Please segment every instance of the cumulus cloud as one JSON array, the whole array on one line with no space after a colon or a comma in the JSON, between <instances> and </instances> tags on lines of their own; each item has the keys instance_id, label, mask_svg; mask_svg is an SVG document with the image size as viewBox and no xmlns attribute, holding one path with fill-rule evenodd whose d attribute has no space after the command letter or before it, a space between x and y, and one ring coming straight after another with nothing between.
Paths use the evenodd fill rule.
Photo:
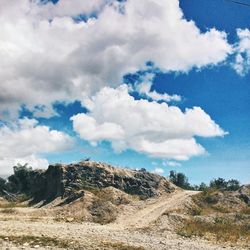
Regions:
<instances>
[{"instance_id":1,"label":"cumulus cloud","mask_svg":"<svg viewBox=\"0 0 250 250\"><path fill-rule=\"evenodd\" d=\"M47 168L49 164L49 163L46 158L42 158L36 155L31 155L21 158L9 158L3 157L5 158L0 158L0 172L1 176L9 176L13 171L13 166L16 166L18 163L22 165L26 164L26 163L34 169L39 168L37 169Z\"/></svg>"},{"instance_id":2,"label":"cumulus cloud","mask_svg":"<svg viewBox=\"0 0 250 250\"><path fill-rule=\"evenodd\" d=\"M238 29L237 32L237 36L238 34L239 41L235 48L236 54L235 63L234 61L233 67L239 75L243 76L247 74L249 72L250 68L250 30L248 29Z\"/></svg>"},{"instance_id":3,"label":"cumulus cloud","mask_svg":"<svg viewBox=\"0 0 250 250\"><path fill-rule=\"evenodd\" d=\"M180 167L181 165L181 163L174 161L165 161L167 162L163 162L164 167L165 166L174 167Z\"/></svg>"},{"instance_id":4,"label":"cumulus cloud","mask_svg":"<svg viewBox=\"0 0 250 250\"><path fill-rule=\"evenodd\" d=\"M161 93L156 92L155 90L151 91L152 86L155 75L154 73L147 73L149 74L144 74L146 75L142 77L141 82L134 87L137 92L141 95L146 97L152 100L159 101L164 101L169 102L173 101L177 102L181 101L181 96L174 94L176 95L170 95L166 93L161 94Z\"/></svg>"},{"instance_id":5,"label":"cumulus cloud","mask_svg":"<svg viewBox=\"0 0 250 250\"><path fill-rule=\"evenodd\" d=\"M186 109L184 113L177 107L173 106L169 106L165 103L159 103L154 101L142 100L135 100L128 92L128 88L125 84L115 89L108 87L104 88L89 100L85 101L85 105L90 112L86 114L79 114L71 118L74 130L79 134L82 139L95 143L105 140L110 141L114 150L118 152L129 149L155 157L182 160L186 160L191 157L203 154L205 150L201 145L197 143L194 137L197 136L204 137L223 136L225 133L200 107L195 107L191 109Z\"/></svg>"},{"instance_id":6,"label":"cumulus cloud","mask_svg":"<svg viewBox=\"0 0 250 250\"><path fill-rule=\"evenodd\" d=\"M164 174L164 169L156 167L152 172L156 174L160 175Z\"/></svg>"},{"instance_id":7,"label":"cumulus cloud","mask_svg":"<svg viewBox=\"0 0 250 250\"><path fill-rule=\"evenodd\" d=\"M89 15L99 11L107 4L113 2L112 0L83 0L85 1L79 0L61 0L55 4L51 3L53 2L47 1L43 2L43 4L40 4L39 8L35 8L37 6L33 6L34 10L32 11L36 10L36 14L42 16L43 18L52 19L56 17L72 16L76 16L81 14L85 15Z\"/></svg>"},{"instance_id":8,"label":"cumulus cloud","mask_svg":"<svg viewBox=\"0 0 250 250\"><path fill-rule=\"evenodd\" d=\"M70 119L73 121L73 126L74 130L78 132L81 136L82 137L89 141L93 143L94 145L96 141L107 140L118 140L123 138L124 136L124 132L121 126L115 123L109 122L103 122L102 124L98 124L96 120L93 118L83 113L74 116Z\"/></svg>"},{"instance_id":9,"label":"cumulus cloud","mask_svg":"<svg viewBox=\"0 0 250 250\"><path fill-rule=\"evenodd\" d=\"M0 127L0 172L4 174L11 172L13 165L18 162L23 163L28 163L32 166L37 167L44 167L48 165L47 160L40 157L39 155L45 153L58 152L62 152L72 147L73 141L71 137L66 134L55 130L51 130L46 126L39 125L37 121L33 119L26 119L20 119L17 124L11 124L10 126L4 125Z\"/></svg>"},{"instance_id":10,"label":"cumulus cloud","mask_svg":"<svg viewBox=\"0 0 250 250\"><path fill-rule=\"evenodd\" d=\"M47 117L53 114L51 105L56 101L67 101L82 100L84 96L97 92L104 86L116 87L122 83L122 78L124 74L142 69L147 61L152 61L162 72L173 71L187 71L194 67L200 68L209 65L215 65L223 61L232 50L228 43L226 34L215 29L211 29L204 33L200 31L193 21L187 21L184 17L178 0L143 0L145 1L130 0L120 3L115 1L91 0L82 1L78 0L60 0L55 6L51 3L43 4L38 4L39 1L21 0L0 0L0 20L2 24L0 32L0 90L0 117L16 116L22 104L33 111L36 106L47 107L35 114ZM79 14L88 15L92 12L97 12L96 18L90 18L85 22L76 23L71 17ZM150 93L152 99L163 98L154 93ZM168 98L165 94L164 99Z\"/></svg>"}]
</instances>

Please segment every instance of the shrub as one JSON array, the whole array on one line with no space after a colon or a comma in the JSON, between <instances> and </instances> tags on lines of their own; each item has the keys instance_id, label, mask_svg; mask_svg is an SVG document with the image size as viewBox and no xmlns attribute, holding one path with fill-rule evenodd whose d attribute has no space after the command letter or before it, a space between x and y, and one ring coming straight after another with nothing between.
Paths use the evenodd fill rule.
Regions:
<instances>
[{"instance_id":1,"label":"shrub","mask_svg":"<svg viewBox=\"0 0 250 250\"><path fill-rule=\"evenodd\" d=\"M225 179L221 178L216 178L218 179L215 179L210 182L210 186L211 188L220 189L226 189L227 185L227 181L226 183Z\"/></svg>"},{"instance_id":2,"label":"shrub","mask_svg":"<svg viewBox=\"0 0 250 250\"><path fill-rule=\"evenodd\" d=\"M234 179L233 179L226 181L226 180L222 178L218 178L213 180L210 182L210 188L220 189L230 191L235 191L239 189L240 187L240 182L238 180Z\"/></svg>"},{"instance_id":3,"label":"shrub","mask_svg":"<svg viewBox=\"0 0 250 250\"><path fill-rule=\"evenodd\" d=\"M208 186L203 182L202 182L199 187L198 190L200 191L204 191L208 189Z\"/></svg>"},{"instance_id":4,"label":"shrub","mask_svg":"<svg viewBox=\"0 0 250 250\"><path fill-rule=\"evenodd\" d=\"M230 191L235 191L239 189L240 187L240 182L238 180L232 179L228 181L227 184L227 190Z\"/></svg>"}]
</instances>

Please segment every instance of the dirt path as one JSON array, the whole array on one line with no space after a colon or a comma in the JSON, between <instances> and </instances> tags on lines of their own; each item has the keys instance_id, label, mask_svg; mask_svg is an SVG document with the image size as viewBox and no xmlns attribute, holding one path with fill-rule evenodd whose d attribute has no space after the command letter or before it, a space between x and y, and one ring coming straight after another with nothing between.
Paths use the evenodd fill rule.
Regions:
<instances>
[{"instance_id":1,"label":"dirt path","mask_svg":"<svg viewBox=\"0 0 250 250\"><path fill-rule=\"evenodd\" d=\"M199 192L191 191L177 191L176 193L164 195L158 199L155 199L153 203L151 204L147 204L141 209L129 216L126 214L118 218L114 225L123 228L143 228L147 227L152 223L154 222L163 214L168 211L172 211L181 208L186 202L188 198L189 197L198 193Z\"/></svg>"}]
</instances>

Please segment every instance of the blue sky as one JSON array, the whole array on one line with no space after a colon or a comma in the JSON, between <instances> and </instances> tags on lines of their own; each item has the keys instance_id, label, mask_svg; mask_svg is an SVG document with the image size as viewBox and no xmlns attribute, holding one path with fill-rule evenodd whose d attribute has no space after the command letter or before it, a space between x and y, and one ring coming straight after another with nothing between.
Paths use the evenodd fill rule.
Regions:
<instances>
[{"instance_id":1,"label":"blue sky","mask_svg":"<svg viewBox=\"0 0 250 250\"><path fill-rule=\"evenodd\" d=\"M73 162L89 156L93 160L107 162L117 166L136 168L144 168L167 176L170 170L182 171L188 176L191 183L207 182L215 177L234 178L238 179L243 183L249 183L250 179L250 97L250 34L246 35L250 28L250 8L222 0L201 0L183 1L172 0L170 5L162 2L162 7L168 15L162 15L161 25L153 26L151 19L160 10L152 8L154 1L146 0L140 6L133 1L120 3L119 8L124 8L129 14L129 9L141 10L140 16L129 16L120 20L124 26L124 34L111 33L117 15L110 12L113 7L116 11L119 3L111 3L110 7L106 7L107 1L97 1L96 5L80 4L81 9L76 1L69 7L61 0L54 4L45 2L39 6L33 5L30 11L32 15L28 16L12 8L5 1L6 17L3 21L15 25L16 32L25 36L24 41L12 40L11 31L6 30L3 34L7 43L0 43L0 49L7 49L17 57L13 61L7 57L5 63L8 72L14 72L10 79L0 72L2 92L7 96L0 96L2 131L0 131L0 174L7 174L10 168L6 165L19 161L32 163L37 167L56 162ZM92 28L96 26L92 38L80 34L84 22L89 25L90 17L95 18ZM113 48L116 40L118 41L111 57L104 56L95 50L105 44L111 44L109 49ZM138 20L149 29L141 33L140 25L135 29L130 23ZM178 113L183 119L183 124L167 123L168 119L175 119ZM25 152L17 143L20 139L24 140L24 147L29 144L31 149ZM34 34L39 34L41 41L36 45L29 43L35 41ZM22 55L22 66L16 65L19 51ZM124 56L122 43L126 44L126 56L123 61L118 60ZM235 65L237 56L241 57L238 72ZM17 20L8 20L7 14L15 14ZM159 124L152 125L148 117L154 117ZM10 82L16 86L11 93L7 87ZM172 16L177 18L173 25L166 17ZM25 20L23 27L15 24L18 20ZM155 111L163 113L167 117L156 117ZM5 148L1 147L1 142L12 141ZM9 151L12 146L17 154L12 157ZM174 145L176 154L169 150L170 145ZM174 24L176 26L169 37L168 32ZM170 117L164 103L174 114ZM172 139L177 140L176 144L168 144ZM151 47L156 45L160 48L151 51ZM188 108L192 114L189 118L186 112ZM191 32L200 31L192 38ZM65 37L59 37L65 28ZM106 59L94 61L97 56ZM239 29L245 32L240 38ZM175 126L182 130L175 133ZM155 150L152 145L164 149ZM210 33L206 38L201 36L206 33ZM40 51L44 51L45 57L41 56ZM182 29L183 34L179 34L178 29ZM125 78L127 86L122 85ZM104 19L109 13L110 19ZM70 19L78 21L72 24ZM45 22L52 22L46 27ZM218 33L211 33L213 28ZM130 73L130 78L123 77ZM33 60L35 54L38 62ZM126 114L129 118L125 124ZM180 11L184 16L179 18ZM85 56L89 60L84 63ZM84 18L79 22L80 15ZM137 124L137 114L140 118ZM192 121L195 127L192 131ZM61 32L57 34L59 26ZM178 110L170 108L175 106ZM191 19L193 24L188 24ZM199 107L198 111L193 107Z\"/></svg>"},{"instance_id":2,"label":"blue sky","mask_svg":"<svg viewBox=\"0 0 250 250\"><path fill-rule=\"evenodd\" d=\"M203 141L205 146L211 155L206 159L196 159L185 164L185 171L192 181L198 182L199 178L205 180L208 178L222 176L226 178L236 178L240 179L244 182L249 182L250 178L250 155L249 151L250 145L249 137L250 133L250 110L249 112L250 104L250 73L242 77L238 75L228 67L222 66L215 69L206 69L199 72L192 72L187 75L177 77L166 75L161 78L174 83L170 90L185 96L189 105L200 105L225 129L229 132L229 135L220 140ZM194 20L200 29L204 30L208 28L216 27L218 29L226 31L229 34L228 39L233 43L236 38L236 34L235 30L239 28L249 28L250 13L249 8L226 1L211 0L213 1L198 0L192 1L180 1L180 5L184 12L186 18ZM188 83L189 88L185 88L184 83Z\"/></svg>"}]
</instances>

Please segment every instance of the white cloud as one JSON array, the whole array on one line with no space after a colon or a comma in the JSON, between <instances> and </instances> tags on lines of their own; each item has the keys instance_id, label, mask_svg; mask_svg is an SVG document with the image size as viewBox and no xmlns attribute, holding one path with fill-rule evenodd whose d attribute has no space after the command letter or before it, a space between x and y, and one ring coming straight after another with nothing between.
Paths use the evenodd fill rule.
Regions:
<instances>
[{"instance_id":1,"label":"white cloud","mask_svg":"<svg viewBox=\"0 0 250 250\"><path fill-rule=\"evenodd\" d=\"M165 166L174 167L180 167L181 165L181 163L174 161L165 161L167 162L163 162L164 167Z\"/></svg>"},{"instance_id":2,"label":"white cloud","mask_svg":"<svg viewBox=\"0 0 250 250\"><path fill-rule=\"evenodd\" d=\"M242 30L243 29L238 29L237 32L237 36L238 34L239 41L235 49L236 53L236 56L235 61L233 65L233 67L239 75L243 76L247 74L249 72L250 68L250 30L246 29Z\"/></svg>"},{"instance_id":3,"label":"white cloud","mask_svg":"<svg viewBox=\"0 0 250 250\"><path fill-rule=\"evenodd\" d=\"M34 155L29 155L29 156L22 158L18 158L14 159L14 165L20 164L23 165L27 163L33 168L37 168L41 169L42 168L47 168L49 164L48 160L43 158L39 158L38 156ZM9 165L9 166L13 166L13 165Z\"/></svg>"},{"instance_id":4,"label":"white cloud","mask_svg":"<svg viewBox=\"0 0 250 250\"><path fill-rule=\"evenodd\" d=\"M144 0L143 2L135 0L129 0L123 3L124 11L115 3L105 5L106 1L98 0L71 0L60 0L55 6L50 3L45 5L37 4L37 1L23 0L0 0L0 20L2 24L0 32L0 117L16 116L21 104L32 110L37 106L47 106L42 114L38 112L36 116L46 116L53 115L51 104L56 101L67 101L82 100L84 96L98 91L104 86L116 87L122 83L122 75L142 69L147 61L153 61L158 68L164 72L169 71L187 71L194 67L200 68L209 65L215 65L223 61L232 50L227 41L226 34L215 29L202 33L197 27L194 22L185 20L178 0ZM98 13L96 18L89 19L86 23L75 23L70 16L82 13L86 15L94 11ZM151 98L156 99L163 98L152 91ZM164 99L169 98L165 94Z\"/></svg>"},{"instance_id":5,"label":"white cloud","mask_svg":"<svg viewBox=\"0 0 250 250\"><path fill-rule=\"evenodd\" d=\"M76 16L81 14L88 15L92 14L92 13L100 11L106 4L112 2L111 0L61 0L55 4L51 2L46 3L48 4L40 5L40 8L36 8L36 14L42 16L43 18L52 19L56 17L72 16Z\"/></svg>"},{"instance_id":6,"label":"white cloud","mask_svg":"<svg viewBox=\"0 0 250 250\"><path fill-rule=\"evenodd\" d=\"M193 68L200 68L210 65L216 65L225 60L232 51L225 33L212 28L203 34L193 21L187 21L184 17L178 0L147 0L141 1L131 0L121 3L111 0L60 0L55 6L51 3L39 4L39 0L0 0L0 21L2 25L0 31L0 119L17 118L20 107L24 105L36 117L49 117L57 114L53 109L52 104L57 101L71 102L80 99L90 110L89 114L79 114L72 118L74 128L82 138L94 144L103 140L111 141L113 147L117 152L129 148L155 157L170 158L183 160L204 153L204 148L195 141L194 136L220 136L224 133L203 110L197 107L182 112L179 108L144 100L136 100L128 94L127 88L121 85L124 74L145 70L145 62L152 61L158 70L164 72L175 71L186 72ZM17 161L23 162L28 161L38 166L47 164L46 160L40 157L41 153L64 151L72 143L70 138L62 132L51 130L45 126L41 126L34 120L24 119L16 125L0 127L0 170L9 171L8 167ZM181 100L181 96L151 91L152 81L148 79L137 87L137 91L151 100L168 102ZM88 17L94 12L97 18L90 18L85 22L75 23L71 17L81 14Z\"/></svg>"},{"instance_id":7,"label":"white cloud","mask_svg":"<svg viewBox=\"0 0 250 250\"><path fill-rule=\"evenodd\" d=\"M118 140L123 138L124 136L124 132L121 126L117 124L110 122L105 122L101 124L98 124L96 120L93 118L83 113L74 116L70 119L73 121L73 129L79 133L81 137L85 138L85 139L94 143L94 142L104 140Z\"/></svg>"},{"instance_id":8,"label":"white cloud","mask_svg":"<svg viewBox=\"0 0 250 250\"><path fill-rule=\"evenodd\" d=\"M160 168L156 167L158 168L155 168L152 172L156 174L160 175L164 174L164 169Z\"/></svg>"},{"instance_id":9,"label":"white cloud","mask_svg":"<svg viewBox=\"0 0 250 250\"><path fill-rule=\"evenodd\" d=\"M23 165L27 163L30 166L34 169L44 169L48 167L49 163L46 158L40 158L39 156L33 155L29 155L29 156L21 158L9 158L3 157L5 158L0 158L0 175L2 176L6 176L6 177L13 173L13 166L17 165L18 163Z\"/></svg>"},{"instance_id":10,"label":"white cloud","mask_svg":"<svg viewBox=\"0 0 250 250\"><path fill-rule=\"evenodd\" d=\"M205 152L204 148L195 141L194 137L197 136L205 137L222 136L226 133L200 108L196 107L190 109L186 109L184 113L177 107L173 106L169 106L165 103L150 102L147 100L135 100L128 92L128 88L125 84L115 89L107 87L104 88L89 100L84 103L89 110L89 114L79 114L71 118L75 131L79 134L82 139L92 142L96 142L104 140L110 141L114 150L118 152L128 149L132 149L139 152L155 157L182 160L186 160L193 156L201 155Z\"/></svg>"},{"instance_id":11,"label":"white cloud","mask_svg":"<svg viewBox=\"0 0 250 250\"><path fill-rule=\"evenodd\" d=\"M145 96L150 99L157 101L164 101L169 102L174 101L176 102L181 101L181 96L174 94L176 95L170 95L166 93L162 94L159 93L154 90L155 91L151 91L152 86L153 84L153 80L155 76L155 74L152 73L146 74L145 75L141 80L143 81L135 86L135 90L137 90L137 92L143 96Z\"/></svg>"},{"instance_id":12,"label":"white cloud","mask_svg":"<svg viewBox=\"0 0 250 250\"><path fill-rule=\"evenodd\" d=\"M4 125L0 127L0 170L1 174L10 173L14 164L18 162L22 163L26 163L26 162L35 167L44 167L49 164L46 159L39 157L39 155L45 153L58 152L62 152L72 147L73 141L71 137L61 132L54 130L50 130L47 126L43 126L39 125L37 121L33 119L20 119L17 124L12 124L9 126Z\"/></svg>"}]
</instances>

